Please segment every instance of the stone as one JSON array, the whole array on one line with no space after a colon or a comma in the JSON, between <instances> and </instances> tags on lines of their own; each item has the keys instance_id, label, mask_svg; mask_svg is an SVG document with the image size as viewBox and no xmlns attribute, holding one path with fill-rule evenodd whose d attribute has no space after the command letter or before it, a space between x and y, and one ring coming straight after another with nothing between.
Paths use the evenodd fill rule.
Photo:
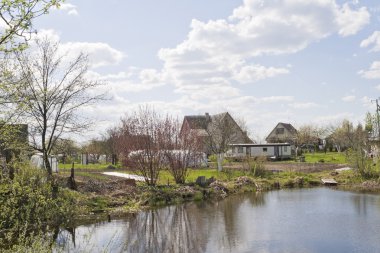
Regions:
<instances>
[{"instance_id":1,"label":"stone","mask_svg":"<svg viewBox=\"0 0 380 253\"><path fill-rule=\"evenodd\" d=\"M206 184L206 177L204 176L199 176L196 180L196 184L201 186L205 186Z\"/></svg>"}]
</instances>

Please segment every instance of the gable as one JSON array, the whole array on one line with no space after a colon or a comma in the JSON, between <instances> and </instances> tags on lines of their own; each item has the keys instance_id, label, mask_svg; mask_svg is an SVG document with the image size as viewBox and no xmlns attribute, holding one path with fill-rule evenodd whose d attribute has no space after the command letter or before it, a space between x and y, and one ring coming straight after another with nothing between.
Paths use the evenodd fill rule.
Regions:
<instances>
[{"instance_id":1,"label":"gable","mask_svg":"<svg viewBox=\"0 0 380 253\"><path fill-rule=\"evenodd\" d=\"M278 138L276 139L288 138L294 136L297 132L297 130L289 123L285 123L279 122L276 126L270 133L267 137L266 140L266 141L270 141L271 138Z\"/></svg>"}]
</instances>

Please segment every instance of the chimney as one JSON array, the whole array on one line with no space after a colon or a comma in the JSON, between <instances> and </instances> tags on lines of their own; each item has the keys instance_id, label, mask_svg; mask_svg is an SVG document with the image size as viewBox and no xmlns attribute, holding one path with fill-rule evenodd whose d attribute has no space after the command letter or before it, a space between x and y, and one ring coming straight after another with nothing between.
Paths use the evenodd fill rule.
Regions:
<instances>
[{"instance_id":1,"label":"chimney","mask_svg":"<svg viewBox=\"0 0 380 253\"><path fill-rule=\"evenodd\" d=\"M211 121L211 120L210 116L208 112L205 113L206 121L207 122Z\"/></svg>"}]
</instances>

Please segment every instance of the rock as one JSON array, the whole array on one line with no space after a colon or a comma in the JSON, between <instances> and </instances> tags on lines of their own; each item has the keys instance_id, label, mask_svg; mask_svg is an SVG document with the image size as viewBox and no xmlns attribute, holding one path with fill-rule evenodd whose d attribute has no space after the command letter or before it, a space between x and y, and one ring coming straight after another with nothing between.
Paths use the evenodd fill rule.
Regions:
<instances>
[{"instance_id":1,"label":"rock","mask_svg":"<svg viewBox=\"0 0 380 253\"><path fill-rule=\"evenodd\" d=\"M242 186L249 185L253 185L254 183L250 178L245 176L242 176L235 179L235 188L241 188Z\"/></svg>"},{"instance_id":2,"label":"rock","mask_svg":"<svg viewBox=\"0 0 380 253\"><path fill-rule=\"evenodd\" d=\"M337 171L334 171L330 173L331 176L335 176L339 174Z\"/></svg>"},{"instance_id":3,"label":"rock","mask_svg":"<svg viewBox=\"0 0 380 253\"><path fill-rule=\"evenodd\" d=\"M206 184L206 177L204 176L199 176L196 180L196 184L200 186L205 186Z\"/></svg>"},{"instance_id":4,"label":"rock","mask_svg":"<svg viewBox=\"0 0 380 253\"><path fill-rule=\"evenodd\" d=\"M219 196L223 198L227 196L228 190L225 184L217 180L215 181L214 182L210 184L210 188L212 188L214 192L215 193L219 195Z\"/></svg>"}]
</instances>

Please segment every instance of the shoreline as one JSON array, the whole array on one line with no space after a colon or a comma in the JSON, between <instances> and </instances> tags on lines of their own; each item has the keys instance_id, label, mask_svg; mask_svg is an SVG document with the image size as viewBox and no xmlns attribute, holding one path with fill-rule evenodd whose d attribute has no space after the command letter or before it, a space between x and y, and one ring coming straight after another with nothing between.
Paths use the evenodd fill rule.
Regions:
<instances>
[{"instance_id":1,"label":"shoreline","mask_svg":"<svg viewBox=\"0 0 380 253\"><path fill-rule=\"evenodd\" d=\"M320 178L328 176L334 178L339 184L335 188L340 190L355 191L363 193L380 193L380 183L375 180L365 180L357 176L354 171L342 171L336 174L335 169L318 169L317 171L293 171L269 172L269 174L259 177L254 177L247 175L236 177L226 180L216 180L208 185L203 187L192 183L181 185L169 184L171 185L160 185L153 187L146 186L144 183L139 183L135 186L127 185L123 179L109 179L110 181L104 182L92 179L86 182L79 180L79 188L78 193L80 197L79 203L81 207L78 211L78 216L74 218L72 223L77 225L85 221L104 220L131 215L141 211L176 204L195 201L209 201L221 199L235 194L251 192L264 192L283 189L310 188L323 186ZM87 190L88 184L94 184L93 187L106 187L108 184L108 191L95 193ZM328 164L323 164L325 168L332 166ZM336 168L338 165L331 165Z\"/></svg>"}]
</instances>

